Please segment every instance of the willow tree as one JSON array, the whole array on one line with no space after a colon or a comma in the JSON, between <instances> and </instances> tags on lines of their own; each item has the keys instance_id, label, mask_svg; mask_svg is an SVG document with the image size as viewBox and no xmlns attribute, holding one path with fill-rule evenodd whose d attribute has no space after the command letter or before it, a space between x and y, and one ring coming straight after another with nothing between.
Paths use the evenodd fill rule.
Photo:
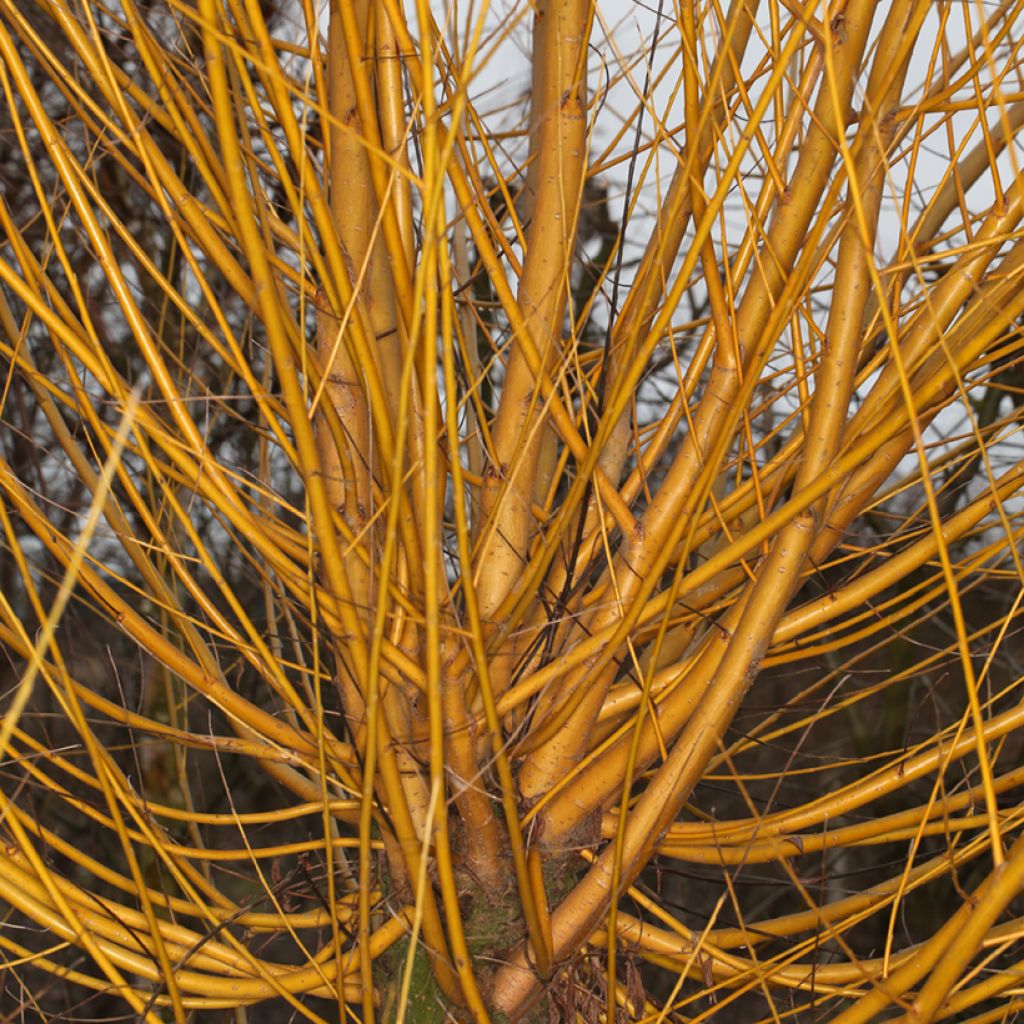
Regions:
<instances>
[{"instance_id":1,"label":"willow tree","mask_svg":"<svg viewBox=\"0 0 1024 1024\"><path fill-rule=\"evenodd\" d=\"M3 112L0 295L3 424L0 640L6 650L0 869L5 1020L130 1013L140 1020L704 1020L1010 1020L1021 1008L1023 707L1016 630L1021 601L1024 187L1015 135L1024 119L1021 2L742 0L620 9L610 1L261 3L256 0L0 0Z\"/></svg>"}]
</instances>

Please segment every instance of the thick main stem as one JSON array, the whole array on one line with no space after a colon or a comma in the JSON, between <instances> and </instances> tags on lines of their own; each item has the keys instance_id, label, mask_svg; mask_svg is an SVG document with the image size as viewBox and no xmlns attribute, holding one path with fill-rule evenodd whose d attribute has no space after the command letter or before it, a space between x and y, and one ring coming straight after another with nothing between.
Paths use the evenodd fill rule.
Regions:
<instances>
[{"instance_id":1,"label":"thick main stem","mask_svg":"<svg viewBox=\"0 0 1024 1024\"><path fill-rule=\"evenodd\" d=\"M534 64L544 66L543 87L533 99L541 118L531 159L536 163L536 192L532 201L532 220L527 231L527 249L518 297L525 325L540 347L545 370L554 366L561 351L561 331L587 157L586 132L587 81L586 76L587 39L592 13L588 0L559 0L539 6L535 19ZM499 409L492 430L495 463L486 472L482 496L483 515L479 553L475 567L481 615L487 620L493 616L517 580L523 566L532 529L532 501L547 418L536 380L520 344L513 344ZM494 674L495 684L500 688L500 673Z\"/></svg>"}]
</instances>

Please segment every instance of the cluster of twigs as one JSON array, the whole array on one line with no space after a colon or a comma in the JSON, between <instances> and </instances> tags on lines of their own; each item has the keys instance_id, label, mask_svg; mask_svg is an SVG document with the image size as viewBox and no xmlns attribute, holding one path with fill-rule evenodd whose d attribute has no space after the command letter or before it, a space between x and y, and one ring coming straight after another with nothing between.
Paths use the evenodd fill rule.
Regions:
<instances>
[{"instance_id":1,"label":"cluster of twigs","mask_svg":"<svg viewBox=\"0 0 1024 1024\"><path fill-rule=\"evenodd\" d=\"M618 9L608 0L544 0L513 4L295 0L286 9L254 0L0 0L0 352L2 356L0 639L7 656L0 733L0 1014L13 1021L133 1012L140 1020L281 1019L518 1020L537 1012L568 1020L1010 1021L1024 1004L1021 669L1016 636L1021 598L1024 184L1014 137L1024 119L1023 3L739 0ZM490 90L520 75L526 104Z\"/></svg>"}]
</instances>

